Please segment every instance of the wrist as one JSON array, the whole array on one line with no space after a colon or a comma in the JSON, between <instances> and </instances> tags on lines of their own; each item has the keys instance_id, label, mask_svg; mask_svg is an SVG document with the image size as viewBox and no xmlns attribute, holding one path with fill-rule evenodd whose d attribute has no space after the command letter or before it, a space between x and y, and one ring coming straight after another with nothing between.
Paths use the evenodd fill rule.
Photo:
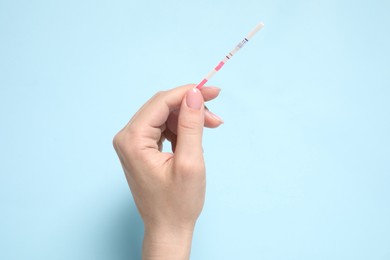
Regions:
<instances>
[{"instance_id":1,"label":"wrist","mask_svg":"<svg viewBox=\"0 0 390 260\"><path fill-rule=\"evenodd\" d=\"M194 228L193 226L188 227L166 226L155 226L145 224L145 228L143 246L143 260L155 260L162 259L179 260L189 259Z\"/></svg>"}]
</instances>

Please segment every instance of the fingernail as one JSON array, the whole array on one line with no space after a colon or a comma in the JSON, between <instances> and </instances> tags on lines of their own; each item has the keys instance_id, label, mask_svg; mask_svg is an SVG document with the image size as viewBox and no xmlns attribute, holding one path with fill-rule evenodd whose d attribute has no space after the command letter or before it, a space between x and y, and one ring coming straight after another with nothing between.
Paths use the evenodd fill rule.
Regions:
<instances>
[{"instance_id":1,"label":"fingernail","mask_svg":"<svg viewBox=\"0 0 390 260\"><path fill-rule=\"evenodd\" d=\"M211 116L221 123L224 123L223 119L218 116L207 109L206 113L209 113L210 115Z\"/></svg>"},{"instance_id":2,"label":"fingernail","mask_svg":"<svg viewBox=\"0 0 390 260\"><path fill-rule=\"evenodd\" d=\"M204 86L203 89L211 89L209 90L213 89L218 91L219 93L221 90L222 89L217 87L211 86Z\"/></svg>"},{"instance_id":3,"label":"fingernail","mask_svg":"<svg viewBox=\"0 0 390 260\"><path fill-rule=\"evenodd\" d=\"M187 106L191 108L196 110L200 110L203 104L203 98L201 93L197 88L193 88L187 92L186 98L186 102Z\"/></svg>"}]
</instances>

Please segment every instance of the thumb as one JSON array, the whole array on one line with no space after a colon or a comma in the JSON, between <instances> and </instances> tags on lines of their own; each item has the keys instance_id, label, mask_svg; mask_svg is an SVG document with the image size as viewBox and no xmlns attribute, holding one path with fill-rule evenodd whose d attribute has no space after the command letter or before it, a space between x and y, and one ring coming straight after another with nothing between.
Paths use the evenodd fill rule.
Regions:
<instances>
[{"instance_id":1,"label":"thumb","mask_svg":"<svg viewBox=\"0 0 390 260\"><path fill-rule=\"evenodd\" d=\"M203 161L203 157L202 138L204 122L204 102L203 97L201 93L198 88L193 88L188 91L182 101L182 102L178 118L177 135L177 142L176 146L175 155L178 161L188 161L196 163Z\"/></svg>"}]
</instances>

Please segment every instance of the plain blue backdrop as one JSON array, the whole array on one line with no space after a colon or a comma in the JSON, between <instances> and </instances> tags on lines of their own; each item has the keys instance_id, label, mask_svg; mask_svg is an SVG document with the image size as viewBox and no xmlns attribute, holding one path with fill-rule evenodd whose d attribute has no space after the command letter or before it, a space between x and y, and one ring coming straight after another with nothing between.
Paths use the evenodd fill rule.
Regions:
<instances>
[{"instance_id":1,"label":"plain blue backdrop","mask_svg":"<svg viewBox=\"0 0 390 260\"><path fill-rule=\"evenodd\" d=\"M267 25L209 83L223 88L220 97L207 106L226 121L219 129L205 130L204 143L208 182L206 204L197 225L192 251L192 259L229 259L304 260L319 259L390 260L390 1L308 1L265 1L260 0L222 1L123 1L34 1L0 0L0 259L59 260L140 259L143 227L135 207L120 164L112 147L112 138L148 98L158 91L189 83L196 83L261 20Z\"/></svg>"}]
</instances>

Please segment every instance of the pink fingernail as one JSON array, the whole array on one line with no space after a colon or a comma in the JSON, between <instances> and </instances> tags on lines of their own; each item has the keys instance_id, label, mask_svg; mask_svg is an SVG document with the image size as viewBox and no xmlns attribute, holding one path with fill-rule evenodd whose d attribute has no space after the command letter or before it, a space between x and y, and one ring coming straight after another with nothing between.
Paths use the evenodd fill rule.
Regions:
<instances>
[{"instance_id":1,"label":"pink fingernail","mask_svg":"<svg viewBox=\"0 0 390 260\"><path fill-rule=\"evenodd\" d=\"M208 89L212 90L213 89L218 91L219 93L221 90L221 88L212 86L204 86L203 89Z\"/></svg>"},{"instance_id":2,"label":"pink fingernail","mask_svg":"<svg viewBox=\"0 0 390 260\"><path fill-rule=\"evenodd\" d=\"M187 106L193 109L198 110L203 106L203 98L201 93L197 88L193 88L187 92L186 98L186 102Z\"/></svg>"},{"instance_id":3,"label":"pink fingernail","mask_svg":"<svg viewBox=\"0 0 390 260\"><path fill-rule=\"evenodd\" d=\"M219 121L219 122L224 123L223 119L218 116L210 111L209 110L205 111L208 113L214 118Z\"/></svg>"}]
</instances>

